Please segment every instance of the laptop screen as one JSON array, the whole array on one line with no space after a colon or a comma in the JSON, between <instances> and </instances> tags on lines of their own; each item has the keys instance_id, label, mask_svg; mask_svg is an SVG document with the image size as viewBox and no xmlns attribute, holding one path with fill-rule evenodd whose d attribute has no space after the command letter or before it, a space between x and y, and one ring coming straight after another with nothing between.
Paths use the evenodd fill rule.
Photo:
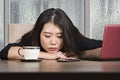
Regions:
<instances>
[{"instance_id":1,"label":"laptop screen","mask_svg":"<svg viewBox=\"0 0 120 80\"><path fill-rule=\"evenodd\" d=\"M115 59L119 58L120 60L120 24L109 24L105 26L103 40L102 49L101 54L101 58L111 58Z\"/></svg>"}]
</instances>

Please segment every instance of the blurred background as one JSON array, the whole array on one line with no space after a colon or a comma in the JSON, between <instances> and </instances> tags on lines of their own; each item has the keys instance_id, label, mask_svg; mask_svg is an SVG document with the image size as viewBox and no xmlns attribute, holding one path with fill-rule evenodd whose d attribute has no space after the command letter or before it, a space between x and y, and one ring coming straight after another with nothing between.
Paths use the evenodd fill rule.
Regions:
<instances>
[{"instance_id":1,"label":"blurred background","mask_svg":"<svg viewBox=\"0 0 120 80\"><path fill-rule=\"evenodd\" d=\"M45 10L49 8L60 8L66 12L66 13L70 18L73 22L73 23L79 30L82 34L90 38L101 40L103 39L103 34L105 25L108 24L113 24L111 23L119 24L120 22L119 17L120 19L120 0L0 0L0 37L0 50L8 44L8 24L34 24L36 21L40 13Z\"/></svg>"}]
</instances>

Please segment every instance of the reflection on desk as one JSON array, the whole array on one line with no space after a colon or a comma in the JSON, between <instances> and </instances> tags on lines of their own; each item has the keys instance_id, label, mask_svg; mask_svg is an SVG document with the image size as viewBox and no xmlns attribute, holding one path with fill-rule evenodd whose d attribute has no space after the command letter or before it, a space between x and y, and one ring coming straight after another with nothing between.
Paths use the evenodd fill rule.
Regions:
<instances>
[{"instance_id":1,"label":"reflection on desk","mask_svg":"<svg viewBox=\"0 0 120 80\"><path fill-rule=\"evenodd\" d=\"M94 61L82 60L78 62L58 62L55 60L43 60L40 62L22 62L19 60L2 60L0 63L0 72L102 72L100 73L105 72L120 72L120 61Z\"/></svg>"},{"instance_id":2,"label":"reflection on desk","mask_svg":"<svg viewBox=\"0 0 120 80\"><path fill-rule=\"evenodd\" d=\"M0 75L7 76L3 74L8 74L10 73L12 77L12 74L21 74L21 75L26 73L30 75L30 74L33 75L32 73L37 74L35 75L41 74L43 76L44 73L46 75L47 73L54 74L54 73L57 74L69 74L69 78L71 76L70 74L71 72L73 77L75 73L76 74L80 74L79 76L84 74L90 76L92 74L106 74L110 76L112 72L112 76L114 74L119 74L120 72L120 61L94 61L82 60L78 62L58 62L55 60L43 60L40 62L22 62L19 60L2 60L0 63ZM118 77L120 76L114 75ZM65 75L64 76L65 78Z\"/></svg>"}]
</instances>

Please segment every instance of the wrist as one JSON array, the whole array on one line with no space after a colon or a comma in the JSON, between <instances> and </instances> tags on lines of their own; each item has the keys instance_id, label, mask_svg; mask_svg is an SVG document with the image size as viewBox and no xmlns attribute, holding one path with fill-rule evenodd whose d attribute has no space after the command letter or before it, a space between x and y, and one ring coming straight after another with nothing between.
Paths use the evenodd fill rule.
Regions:
<instances>
[{"instance_id":1,"label":"wrist","mask_svg":"<svg viewBox=\"0 0 120 80\"><path fill-rule=\"evenodd\" d=\"M46 52L40 52L39 58L48 59L53 59L53 55Z\"/></svg>"}]
</instances>

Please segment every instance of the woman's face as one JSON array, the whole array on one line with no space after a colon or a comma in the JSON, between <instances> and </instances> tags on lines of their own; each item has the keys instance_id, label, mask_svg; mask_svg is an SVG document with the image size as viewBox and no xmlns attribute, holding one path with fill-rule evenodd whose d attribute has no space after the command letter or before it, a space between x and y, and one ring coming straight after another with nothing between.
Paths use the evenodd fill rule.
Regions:
<instances>
[{"instance_id":1,"label":"woman's face","mask_svg":"<svg viewBox=\"0 0 120 80\"><path fill-rule=\"evenodd\" d=\"M42 47L47 51L45 52L51 53L55 53L59 51L62 47L63 46L63 42L62 31L58 26L51 22L46 23L43 27L43 31L42 29L40 36L40 40L42 42L40 42Z\"/></svg>"}]
</instances>

